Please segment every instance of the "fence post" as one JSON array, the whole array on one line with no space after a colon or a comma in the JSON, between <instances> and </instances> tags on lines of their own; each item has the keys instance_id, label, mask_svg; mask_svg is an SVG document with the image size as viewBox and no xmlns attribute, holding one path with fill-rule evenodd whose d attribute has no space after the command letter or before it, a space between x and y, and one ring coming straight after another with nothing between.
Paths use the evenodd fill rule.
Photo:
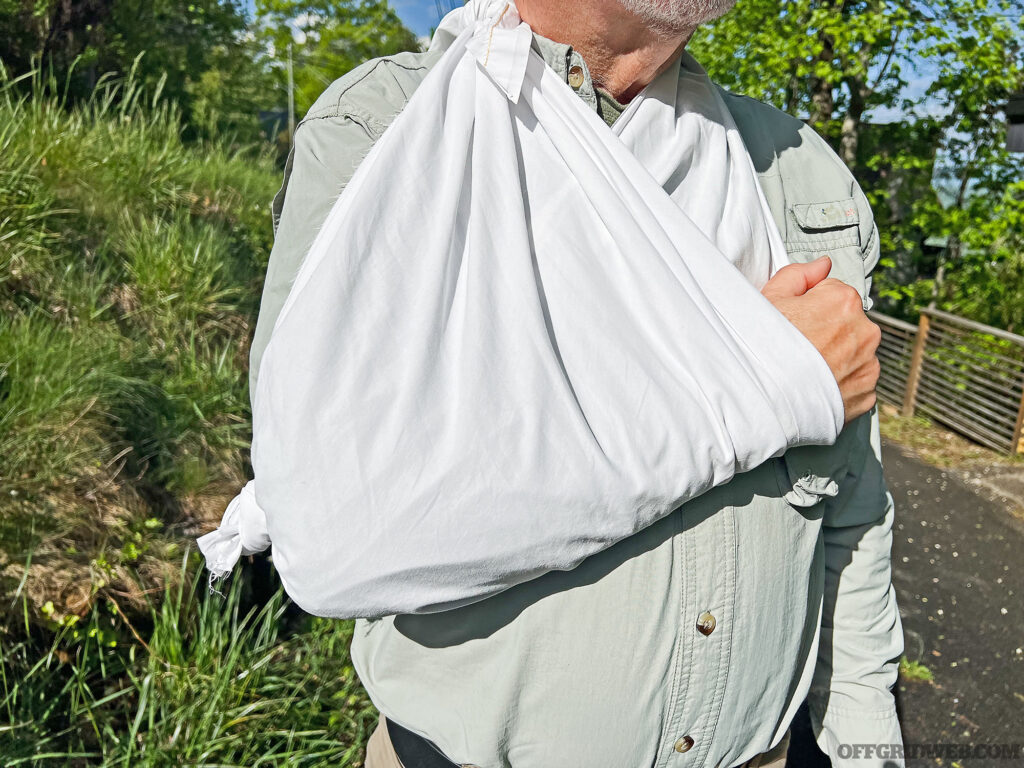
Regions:
<instances>
[{"instance_id":1,"label":"fence post","mask_svg":"<svg viewBox=\"0 0 1024 768\"><path fill-rule=\"evenodd\" d=\"M1018 412L1016 425L1013 438L1011 444L1011 453L1024 453L1024 391L1022 391L1021 403Z\"/></svg>"},{"instance_id":2,"label":"fence post","mask_svg":"<svg viewBox=\"0 0 1024 768\"><path fill-rule=\"evenodd\" d=\"M930 322L928 315L922 311L920 317L909 367L902 411L902 415L908 418L914 415L916 399Z\"/></svg>"}]
</instances>

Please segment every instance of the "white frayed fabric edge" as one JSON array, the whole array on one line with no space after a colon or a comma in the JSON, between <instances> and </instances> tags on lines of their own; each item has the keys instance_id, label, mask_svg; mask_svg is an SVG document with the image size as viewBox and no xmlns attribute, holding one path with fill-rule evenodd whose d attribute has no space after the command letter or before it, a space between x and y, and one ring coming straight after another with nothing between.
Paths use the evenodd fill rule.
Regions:
<instances>
[{"instance_id":1,"label":"white frayed fabric edge","mask_svg":"<svg viewBox=\"0 0 1024 768\"><path fill-rule=\"evenodd\" d=\"M266 515L256 502L255 481L249 481L229 504L217 529L198 538L197 544L206 561L206 565L210 573L210 584L212 590L214 582L229 575L242 555L256 554L269 548L271 543L267 527Z\"/></svg>"}]
</instances>

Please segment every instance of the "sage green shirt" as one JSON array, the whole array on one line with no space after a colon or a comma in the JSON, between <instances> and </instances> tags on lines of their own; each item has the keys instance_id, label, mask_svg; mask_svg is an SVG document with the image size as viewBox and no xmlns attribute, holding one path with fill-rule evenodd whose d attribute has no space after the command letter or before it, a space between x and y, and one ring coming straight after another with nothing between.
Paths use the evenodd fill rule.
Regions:
<instances>
[{"instance_id":1,"label":"sage green shirt","mask_svg":"<svg viewBox=\"0 0 1024 768\"><path fill-rule=\"evenodd\" d=\"M848 426L834 446L797 448L685 505L648 528L566 572L550 573L475 604L442 613L358 621L352 651L357 670L376 706L390 718L432 740L452 761L489 768L619 768L735 766L776 744L807 695L819 741L837 766L902 766L897 755L850 761L843 744L901 744L892 693L904 641L889 572L893 506L882 476L876 417L872 413ZM273 203L276 231L251 358L253 383L270 331L303 258L331 206L366 153L415 91L438 55L409 53L368 61L329 87L298 128L281 191ZM866 199L836 155L805 125L749 98L726 96L792 261L808 261L826 253L834 260L833 274L859 289L868 307L868 274L878 259L878 237ZM594 88L584 60L570 46L535 36L535 49L610 124L623 108Z\"/></svg>"}]
</instances>

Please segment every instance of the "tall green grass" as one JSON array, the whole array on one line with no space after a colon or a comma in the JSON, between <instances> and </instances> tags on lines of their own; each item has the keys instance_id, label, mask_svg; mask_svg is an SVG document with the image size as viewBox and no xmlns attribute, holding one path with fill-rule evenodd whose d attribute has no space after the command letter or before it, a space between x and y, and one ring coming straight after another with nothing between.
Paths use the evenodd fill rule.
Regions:
<instances>
[{"instance_id":1,"label":"tall green grass","mask_svg":"<svg viewBox=\"0 0 1024 768\"><path fill-rule=\"evenodd\" d=\"M356 680L347 656L350 626L295 617L271 580L257 588L245 576L222 601L196 586L201 565L188 540L212 525L245 478L249 432L246 354L272 237L268 205L280 178L267 152L219 144L187 144L176 108L130 82L101 81L91 101L70 106L63 101L59 84L39 78L14 83L0 75L0 765L176 766L181 765L346 765L357 761L363 739L375 716Z\"/></svg>"},{"instance_id":2,"label":"tall green grass","mask_svg":"<svg viewBox=\"0 0 1024 768\"><path fill-rule=\"evenodd\" d=\"M210 522L245 475L248 414L246 383L247 346L271 239L267 205L278 180L268 155L216 144L188 145L181 140L182 126L174 107L128 82L102 81L92 99L73 108L62 102L58 85L38 78L32 82L0 82L0 518L0 594L28 596L31 616L42 620L42 606L53 603L59 616L82 613L107 588L132 594L129 603L141 607L140 594L162 585L167 557L182 538ZM148 523L143 541L136 535Z\"/></svg>"},{"instance_id":3,"label":"tall green grass","mask_svg":"<svg viewBox=\"0 0 1024 768\"><path fill-rule=\"evenodd\" d=\"M303 632L284 633L286 604L280 591L261 607L244 610L239 579L221 602L204 599L181 581L152 605L145 620L145 635L127 654L111 639L120 620L117 610L98 602L84 621L64 626L43 654L28 639L13 643L0 636L5 674L0 677L0 714L0 755L5 766L39 765L152 766L203 765L207 766L350 765L359 763L363 742L376 721L348 658L351 624L314 619Z\"/></svg>"}]
</instances>

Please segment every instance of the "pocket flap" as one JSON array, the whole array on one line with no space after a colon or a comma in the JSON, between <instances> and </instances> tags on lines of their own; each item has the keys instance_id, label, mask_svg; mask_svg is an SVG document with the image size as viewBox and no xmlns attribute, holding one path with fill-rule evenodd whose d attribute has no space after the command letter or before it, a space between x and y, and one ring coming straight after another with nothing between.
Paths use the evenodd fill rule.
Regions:
<instances>
[{"instance_id":1,"label":"pocket flap","mask_svg":"<svg viewBox=\"0 0 1024 768\"><path fill-rule=\"evenodd\" d=\"M860 224L859 215L854 197L831 202L796 204L792 206L793 215L800 228L807 231L843 228Z\"/></svg>"}]
</instances>

